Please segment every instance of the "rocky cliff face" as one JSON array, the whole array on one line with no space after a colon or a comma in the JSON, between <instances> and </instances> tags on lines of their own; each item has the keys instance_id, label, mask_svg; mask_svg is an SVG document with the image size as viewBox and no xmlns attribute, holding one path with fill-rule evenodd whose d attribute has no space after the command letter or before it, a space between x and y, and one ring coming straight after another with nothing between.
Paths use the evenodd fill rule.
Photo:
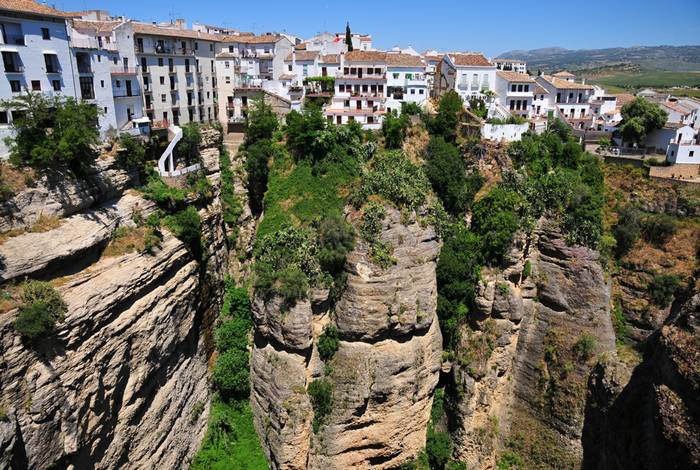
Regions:
<instances>
[{"instance_id":1,"label":"rocky cliff face","mask_svg":"<svg viewBox=\"0 0 700 470\"><path fill-rule=\"evenodd\" d=\"M393 244L396 264L383 271L368 258L368 246L361 240L347 258L348 286L333 313L327 309L327 291L314 290L307 301L299 302L288 311L282 311L278 301L257 299L254 304L256 332L251 364L252 403L256 425L272 467L289 469L348 468L393 468L416 456L425 444L425 434L432 403L432 393L438 381L441 358L441 336L435 313L437 292L434 268L440 247L432 228L414 222L402 225L399 211L388 208L381 237ZM333 384L333 409L317 433L312 430L313 410L306 388L311 381L324 375ZM336 323L341 339L339 348L330 362L324 365L318 354L315 340L330 321Z\"/></svg>"},{"instance_id":2,"label":"rocky cliff face","mask_svg":"<svg viewBox=\"0 0 700 470\"><path fill-rule=\"evenodd\" d=\"M574 468L580 460L582 452L580 441L584 412L586 379L594 357L605 352L615 352L614 336L609 315L610 292L597 253L584 247L568 246L556 229L542 225L532 239L517 238L503 268L485 272L477 302L479 311L463 334L451 372L453 420L457 456L476 469L492 466L499 450L517 444L524 455L550 454L545 457L553 468ZM534 469L540 462L533 460L525 463Z\"/></svg>"},{"instance_id":3,"label":"rocky cliff face","mask_svg":"<svg viewBox=\"0 0 700 470\"><path fill-rule=\"evenodd\" d=\"M700 368L700 295L696 295L683 306L682 310L650 337L643 362L630 373L625 366L614 360L601 361L591 375L584 433L584 469L656 469L660 468L685 469L700 467Z\"/></svg>"},{"instance_id":4,"label":"rocky cliff face","mask_svg":"<svg viewBox=\"0 0 700 470\"><path fill-rule=\"evenodd\" d=\"M93 181L109 181L109 189L89 183L56 182L54 186L41 185L15 197L0 224L4 228L30 226L38 213L62 216L59 225L49 231L16 235L0 244L0 279L9 286L27 276L49 280L61 294L69 309L54 335L29 345L11 327L18 310L0 312L0 402L7 412L7 420L0 423L0 468L10 464L18 468L72 467L77 468L179 468L187 466L205 433L209 399L207 361L212 345L206 327L220 307L223 277L226 270L227 253L218 195L201 211L203 243L207 248L203 263L195 259L184 244L165 230L161 247L152 254L133 252L107 257L102 251L116 227L133 226L136 212L145 218L154 207L133 191L126 191L131 181L109 158L99 160ZM208 177L215 183L219 177L215 166ZM211 149L205 148L203 154L213 161Z\"/></svg>"}]
</instances>

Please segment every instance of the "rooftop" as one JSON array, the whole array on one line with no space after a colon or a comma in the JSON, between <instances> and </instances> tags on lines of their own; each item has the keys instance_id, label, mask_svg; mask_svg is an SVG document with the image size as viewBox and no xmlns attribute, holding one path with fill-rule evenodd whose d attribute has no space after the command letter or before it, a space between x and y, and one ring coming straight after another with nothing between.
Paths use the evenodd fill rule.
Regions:
<instances>
[{"instance_id":1,"label":"rooftop","mask_svg":"<svg viewBox=\"0 0 700 470\"><path fill-rule=\"evenodd\" d=\"M353 62L359 62L382 63L386 62L387 53L380 51L368 51L354 50L346 53L345 57L346 61Z\"/></svg>"},{"instance_id":2,"label":"rooftop","mask_svg":"<svg viewBox=\"0 0 700 470\"><path fill-rule=\"evenodd\" d=\"M421 57L416 55L400 53L386 53L386 61L388 66L392 66L399 67L397 66L410 67L424 67L425 65Z\"/></svg>"},{"instance_id":3,"label":"rooftop","mask_svg":"<svg viewBox=\"0 0 700 470\"><path fill-rule=\"evenodd\" d=\"M509 82L522 82L533 83L534 79L529 75L510 71L500 71L500 70L495 73L503 79Z\"/></svg>"},{"instance_id":4,"label":"rooftop","mask_svg":"<svg viewBox=\"0 0 700 470\"><path fill-rule=\"evenodd\" d=\"M320 63L331 64L339 64L340 62L340 55L336 54L328 54L326 55L322 55L319 61Z\"/></svg>"},{"instance_id":5,"label":"rooftop","mask_svg":"<svg viewBox=\"0 0 700 470\"><path fill-rule=\"evenodd\" d=\"M523 60L518 59L500 58L496 58L498 59L493 59L493 62L500 63L508 63L512 62L521 63L525 63L525 61Z\"/></svg>"},{"instance_id":6,"label":"rooftop","mask_svg":"<svg viewBox=\"0 0 700 470\"><path fill-rule=\"evenodd\" d=\"M100 36L110 34L117 27L124 23L121 21L99 21L81 20L73 19L71 22L74 29L82 31L90 31Z\"/></svg>"},{"instance_id":7,"label":"rooftop","mask_svg":"<svg viewBox=\"0 0 700 470\"><path fill-rule=\"evenodd\" d=\"M489 67L494 65L482 54L478 53L453 53L448 55L453 64L457 66L484 66Z\"/></svg>"},{"instance_id":8,"label":"rooftop","mask_svg":"<svg viewBox=\"0 0 700 470\"><path fill-rule=\"evenodd\" d=\"M567 71L562 71L555 73L552 75L553 77L564 78L575 78L575 75Z\"/></svg>"},{"instance_id":9,"label":"rooftop","mask_svg":"<svg viewBox=\"0 0 700 470\"><path fill-rule=\"evenodd\" d=\"M207 40L210 41L220 41L222 37L228 37L195 31L189 29L173 28L169 28L142 23L133 22L134 34L150 35L183 38Z\"/></svg>"},{"instance_id":10,"label":"rooftop","mask_svg":"<svg viewBox=\"0 0 700 470\"><path fill-rule=\"evenodd\" d=\"M291 53L285 58L285 62L292 62L294 54L296 57L296 61L313 61L320 55L320 51L308 51L298 50L292 53Z\"/></svg>"},{"instance_id":11,"label":"rooftop","mask_svg":"<svg viewBox=\"0 0 700 470\"><path fill-rule=\"evenodd\" d=\"M283 37L281 35L273 34L264 34L257 36L253 35L229 36L220 37L219 40L226 43L258 44L271 43L275 43Z\"/></svg>"},{"instance_id":12,"label":"rooftop","mask_svg":"<svg viewBox=\"0 0 700 470\"><path fill-rule=\"evenodd\" d=\"M561 89L572 89L591 90L594 88L590 85L584 84L566 80L552 76L542 75L542 78L548 82L556 88Z\"/></svg>"},{"instance_id":13,"label":"rooftop","mask_svg":"<svg viewBox=\"0 0 700 470\"><path fill-rule=\"evenodd\" d=\"M47 5L36 2L32 0L0 0L0 10L9 11L32 14L43 16L58 17L65 17L70 16L70 14L57 10Z\"/></svg>"}]
</instances>

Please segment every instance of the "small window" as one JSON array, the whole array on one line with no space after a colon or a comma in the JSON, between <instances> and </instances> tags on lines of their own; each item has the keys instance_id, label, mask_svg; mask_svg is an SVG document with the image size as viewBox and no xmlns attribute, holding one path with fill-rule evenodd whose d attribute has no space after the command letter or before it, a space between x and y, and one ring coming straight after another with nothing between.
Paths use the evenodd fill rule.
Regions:
<instances>
[{"instance_id":1,"label":"small window","mask_svg":"<svg viewBox=\"0 0 700 470\"><path fill-rule=\"evenodd\" d=\"M293 68L291 64L289 65L288 66L288 71L289 71L291 72Z\"/></svg>"},{"instance_id":2,"label":"small window","mask_svg":"<svg viewBox=\"0 0 700 470\"><path fill-rule=\"evenodd\" d=\"M210 46L210 51L213 51L214 49L213 43L211 43Z\"/></svg>"},{"instance_id":3,"label":"small window","mask_svg":"<svg viewBox=\"0 0 700 470\"><path fill-rule=\"evenodd\" d=\"M42 39L46 40L50 40L50 33L48 28L41 28L42 38Z\"/></svg>"},{"instance_id":4,"label":"small window","mask_svg":"<svg viewBox=\"0 0 700 470\"><path fill-rule=\"evenodd\" d=\"M103 107L103 112L106 114L108 112L108 108L107 107Z\"/></svg>"},{"instance_id":5,"label":"small window","mask_svg":"<svg viewBox=\"0 0 700 470\"><path fill-rule=\"evenodd\" d=\"M12 93L13 92L21 92L21 85L19 80L10 80L10 85Z\"/></svg>"},{"instance_id":6,"label":"small window","mask_svg":"<svg viewBox=\"0 0 700 470\"><path fill-rule=\"evenodd\" d=\"M38 80L32 80L31 82L31 86L33 91L41 91L41 82Z\"/></svg>"},{"instance_id":7,"label":"small window","mask_svg":"<svg viewBox=\"0 0 700 470\"><path fill-rule=\"evenodd\" d=\"M689 157L693 157L694 155L694 151L689 151Z\"/></svg>"},{"instance_id":8,"label":"small window","mask_svg":"<svg viewBox=\"0 0 700 470\"><path fill-rule=\"evenodd\" d=\"M419 89L419 94L422 95L424 94L424 90L423 89Z\"/></svg>"},{"instance_id":9,"label":"small window","mask_svg":"<svg viewBox=\"0 0 700 470\"><path fill-rule=\"evenodd\" d=\"M8 124L8 112L6 111L0 111L0 124Z\"/></svg>"},{"instance_id":10,"label":"small window","mask_svg":"<svg viewBox=\"0 0 700 470\"><path fill-rule=\"evenodd\" d=\"M160 84L163 85L165 84L165 78L166 77L162 76L160 78Z\"/></svg>"},{"instance_id":11,"label":"small window","mask_svg":"<svg viewBox=\"0 0 700 470\"><path fill-rule=\"evenodd\" d=\"M198 50L198 42L195 41L194 46L195 46L195 50Z\"/></svg>"},{"instance_id":12,"label":"small window","mask_svg":"<svg viewBox=\"0 0 700 470\"><path fill-rule=\"evenodd\" d=\"M98 62L101 62L101 55L98 54L97 57Z\"/></svg>"},{"instance_id":13,"label":"small window","mask_svg":"<svg viewBox=\"0 0 700 470\"><path fill-rule=\"evenodd\" d=\"M163 94L161 96L161 100L164 104L166 101L166 96L167 95Z\"/></svg>"},{"instance_id":14,"label":"small window","mask_svg":"<svg viewBox=\"0 0 700 470\"><path fill-rule=\"evenodd\" d=\"M101 87L102 88L104 88L105 87L104 80L102 80L100 81Z\"/></svg>"},{"instance_id":15,"label":"small window","mask_svg":"<svg viewBox=\"0 0 700 470\"><path fill-rule=\"evenodd\" d=\"M164 62L163 63L163 58L158 58L158 66L162 67Z\"/></svg>"},{"instance_id":16,"label":"small window","mask_svg":"<svg viewBox=\"0 0 700 470\"><path fill-rule=\"evenodd\" d=\"M410 94L413 95L415 94L415 89L410 89Z\"/></svg>"},{"instance_id":17,"label":"small window","mask_svg":"<svg viewBox=\"0 0 700 470\"><path fill-rule=\"evenodd\" d=\"M115 82L116 88L120 88L121 86L121 82L120 80L116 80Z\"/></svg>"},{"instance_id":18,"label":"small window","mask_svg":"<svg viewBox=\"0 0 700 470\"><path fill-rule=\"evenodd\" d=\"M393 73L393 77L394 79L398 79L399 77L399 73Z\"/></svg>"},{"instance_id":19,"label":"small window","mask_svg":"<svg viewBox=\"0 0 700 470\"><path fill-rule=\"evenodd\" d=\"M52 80L52 84L54 92L55 91L60 91L61 89L61 84L60 80Z\"/></svg>"}]
</instances>

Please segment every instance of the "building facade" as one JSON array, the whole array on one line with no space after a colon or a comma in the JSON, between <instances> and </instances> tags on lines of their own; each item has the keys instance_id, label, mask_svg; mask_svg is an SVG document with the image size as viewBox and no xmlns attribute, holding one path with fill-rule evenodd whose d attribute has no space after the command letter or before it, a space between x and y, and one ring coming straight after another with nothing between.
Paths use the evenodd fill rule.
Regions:
<instances>
[{"instance_id":1,"label":"building facade","mask_svg":"<svg viewBox=\"0 0 700 470\"><path fill-rule=\"evenodd\" d=\"M593 93L593 87L584 83L578 83L572 78L562 78L546 75L542 75L536 78L536 82L547 92L554 116L563 119L573 127L579 129L588 129L592 127L593 120L590 110L590 105L589 100Z\"/></svg>"},{"instance_id":2,"label":"building facade","mask_svg":"<svg viewBox=\"0 0 700 470\"><path fill-rule=\"evenodd\" d=\"M529 75L511 71L506 71L498 70L496 73L496 82L495 87L496 101L512 115L530 118L534 113L533 103L535 96L535 80Z\"/></svg>"},{"instance_id":3,"label":"building facade","mask_svg":"<svg viewBox=\"0 0 700 470\"><path fill-rule=\"evenodd\" d=\"M498 70L505 71L509 71L518 73L523 74L527 74L527 65L525 61L514 59L501 58L497 58L492 60Z\"/></svg>"},{"instance_id":4,"label":"building facade","mask_svg":"<svg viewBox=\"0 0 700 470\"><path fill-rule=\"evenodd\" d=\"M387 69L387 100L386 102L387 112L394 110L400 111L403 103L411 102L421 106L423 106L428 97L429 89L426 71L426 66L423 60L420 56L401 53L387 53L386 57Z\"/></svg>"},{"instance_id":5,"label":"building facade","mask_svg":"<svg viewBox=\"0 0 700 470\"><path fill-rule=\"evenodd\" d=\"M494 91L496 67L480 53L449 53L444 55L439 65L439 75L436 79L437 95L440 96L448 90L455 90L462 98L466 102L473 98L487 99L487 91Z\"/></svg>"}]
</instances>

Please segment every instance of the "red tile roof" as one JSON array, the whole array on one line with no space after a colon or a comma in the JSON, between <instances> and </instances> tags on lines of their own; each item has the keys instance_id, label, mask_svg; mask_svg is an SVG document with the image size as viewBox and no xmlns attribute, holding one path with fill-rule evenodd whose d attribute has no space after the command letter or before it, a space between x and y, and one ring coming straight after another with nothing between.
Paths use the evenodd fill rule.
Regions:
<instances>
[{"instance_id":1,"label":"red tile roof","mask_svg":"<svg viewBox=\"0 0 700 470\"><path fill-rule=\"evenodd\" d=\"M561 89L586 89L591 90L594 88L590 85L584 84L566 80L546 75L542 75L542 78L548 82L556 88Z\"/></svg>"},{"instance_id":2,"label":"red tile roof","mask_svg":"<svg viewBox=\"0 0 700 470\"><path fill-rule=\"evenodd\" d=\"M98 35L106 35L110 34L115 28L123 23L122 21L94 21L73 19L71 22L73 28L80 31L91 31Z\"/></svg>"},{"instance_id":3,"label":"red tile roof","mask_svg":"<svg viewBox=\"0 0 700 470\"><path fill-rule=\"evenodd\" d=\"M57 10L44 4L42 4L32 0L0 0L0 10L34 14L42 16L59 17L65 17L70 16L68 13Z\"/></svg>"},{"instance_id":4,"label":"red tile roof","mask_svg":"<svg viewBox=\"0 0 700 470\"><path fill-rule=\"evenodd\" d=\"M424 67L425 65L421 57L416 55L399 53L386 53L386 61L389 66L417 67Z\"/></svg>"},{"instance_id":5,"label":"red tile roof","mask_svg":"<svg viewBox=\"0 0 700 470\"><path fill-rule=\"evenodd\" d=\"M320 51L296 51L295 53L291 53L285 58L285 62L292 62L293 54L297 55L296 56L296 61L313 61L320 55Z\"/></svg>"},{"instance_id":6,"label":"red tile roof","mask_svg":"<svg viewBox=\"0 0 700 470\"><path fill-rule=\"evenodd\" d=\"M187 29L169 28L148 24L133 22L134 34L150 35L182 38L197 39L211 41L221 41L222 36Z\"/></svg>"},{"instance_id":7,"label":"red tile roof","mask_svg":"<svg viewBox=\"0 0 700 470\"><path fill-rule=\"evenodd\" d=\"M283 37L279 35L269 34L264 34L259 36L249 35L242 35L240 36L230 35L220 38L221 41L227 43L257 44L271 43L275 43Z\"/></svg>"},{"instance_id":8,"label":"red tile roof","mask_svg":"<svg viewBox=\"0 0 700 470\"><path fill-rule=\"evenodd\" d=\"M326 55L322 55L319 61L320 63L329 64L339 64L340 62L340 55L338 54L328 54Z\"/></svg>"},{"instance_id":9,"label":"red tile roof","mask_svg":"<svg viewBox=\"0 0 700 470\"><path fill-rule=\"evenodd\" d=\"M355 50L350 52L346 53L345 57L346 61L353 62L368 62L375 63L386 62L387 53L379 51L367 51Z\"/></svg>"},{"instance_id":10,"label":"red tile roof","mask_svg":"<svg viewBox=\"0 0 700 470\"><path fill-rule=\"evenodd\" d=\"M458 53L456 54L449 54L450 59L454 65L459 66L479 66L484 67L493 66L493 64L481 54L477 53Z\"/></svg>"},{"instance_id":11,"label":"red tile roof","mask_svg":"<svg viewBox=\"0 0 700 470\"><path fill-rule=\"evenodd\" d=\"M510 71L504 71L498 70L496 73L498 76L509 82L526 82L530 83L535 82L533 78L526 74L519 73Z\"/></svg>"}]
</instances>

